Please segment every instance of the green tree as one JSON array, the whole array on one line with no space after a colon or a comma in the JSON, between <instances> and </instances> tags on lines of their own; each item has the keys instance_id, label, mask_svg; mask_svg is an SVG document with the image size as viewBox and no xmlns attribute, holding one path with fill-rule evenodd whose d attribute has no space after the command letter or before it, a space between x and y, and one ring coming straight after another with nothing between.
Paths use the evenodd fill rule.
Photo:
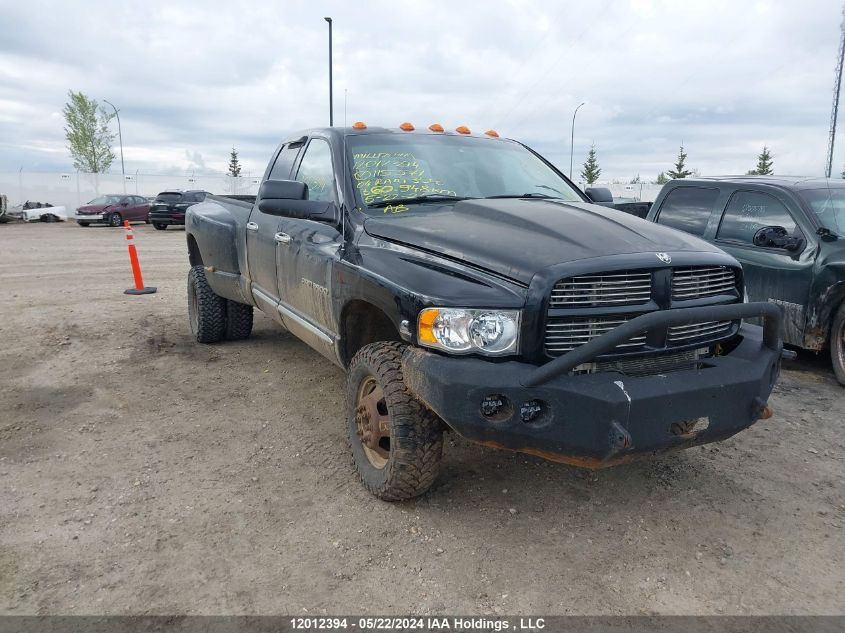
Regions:
<instances>
[{"instance_id":1,"label":"green tree","mask_svg":"<svg viewBox=\"0 0 845 633\"><path fill-rule=\"evenodd\" d=\"M750 175L773 175L773 160L770 152L767 146L764 145L762 151L758 156L758 160L756 168L747 172Z\"/></svg>"},{"instance_id":2,"label":"green tree","mask_svg":"<svg viewBox=\"0 0 845 633\"><path fill-rule=\"evenodd\" d=\"M686 169L686 164L687 154L685 153L683 145L681 145L679 151L678 158L674 166L674 169L667 170L666 175L671 179L683 179L693 174L693 171Z\"/></svg>"},{"instance_id":3,"label":"green tree","mask_svg":"<svg viewBox=\"0 0 845 633\"><path fill-rule=\"evenodd\" d=\"M74 166L77 170L94 173L102 173L107 171L116 157L111 148L115 135L110 130L110 123L115 114L109 113L94 100L81 93L70 90L68 94L69 98L63 109L65 124L64 130L68 144L68 149L73 159Z\"/></svg>"},{"instance_id":4,"label":"green tree","mask_svg":"<svg viewBox=\"0 0 845 633\"><path fill-rule=\"evenodd\" d=\"M665 172L660 172L662 173L659 173L656 179L656 184L663 185L670 181Z\"/></svg>"},{"instance_id":5,"label":"green tree","mask_svg":"<svg viewBox=\"0 0 845 633\"><path fill-rule=\"evenodd\" d=\"M239 162L237 150L233 147L231 151L229 164L228 171L228 175L232 177L239 177L241 173L241 166Z\"/></svg>"},{"instance_id":6,"label":"green tree","mask_svg":"<svg viewBox=\"0 0 845 633\"><path fill-rule=\"evenodd\" d=\"M593 144L588 154L588 157L580 174L583 181L584 181L588 184L592 184L596 182L601 174L601 170L598 164L596 153L595 145Z\"/></svg>"}]
</instances>

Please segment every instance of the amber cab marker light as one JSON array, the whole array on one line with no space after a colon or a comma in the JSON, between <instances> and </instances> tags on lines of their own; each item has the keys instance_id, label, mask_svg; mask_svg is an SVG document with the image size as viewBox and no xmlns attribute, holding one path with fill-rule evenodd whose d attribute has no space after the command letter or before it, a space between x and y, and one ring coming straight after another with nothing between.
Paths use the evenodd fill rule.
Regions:
<instances>
[{"instance_id":1,"label":"amber cab marker light","mask_svg":"<svg viewBox=\"0 0 845 633\"><path fill-rule=\"evenodd\" d=\"M485 132L485 135L492 137L498 138L500 136L499 135L496 131L491 129Z\"/></svg>"},{"instance_id":2,"label":"amber cab marker light","mask_svg":"<svg viewBox=\"0 0 845 633\"><path fill-rule=\"evenodd\" d=\"M434 132L444 132L444 129L442 125L438 123L435 123L430 126L429 127L430 130Z\"/></svg>"},{"instance_id":3,"label":"amber cab marker light","mask_svg":"<svg viewBox=\"0 0 845 633\"><path fill-rule=\"evenodd\" d=\"M355 129L366 129L367 127L365 123L360 121L356 121L358 122L353 123L352 128Z\"/></svg>"},{"instance_id":4,"label":"amber cab marker light","mask_svg":"<svg viewBox=\"0 0 845 633\"><path fill-rule=\"evenodd\" d=\"M461 134L471 134L470 130L467 126L463 126L463 125L456 128L456 132L460 133Z\"/></svg>"},{"instance_id":5,"label":"amber cab marker light","mask_svg":"<svg viewBox=\"0 0 845 633\"><path fill-rule=\"evenodd\" d=\"M413 125L409 122L404 122L399 126L401 130L406 131L412 131L415 129Z\"/></svg>"}]
</instances>

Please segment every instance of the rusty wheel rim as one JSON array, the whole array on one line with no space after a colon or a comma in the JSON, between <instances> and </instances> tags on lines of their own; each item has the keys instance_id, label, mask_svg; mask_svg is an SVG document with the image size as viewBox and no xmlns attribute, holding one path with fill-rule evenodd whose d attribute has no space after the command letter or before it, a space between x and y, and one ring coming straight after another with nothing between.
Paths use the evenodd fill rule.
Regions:
<instances>
[{"instance_id":1,"label":"rusty wheel rim","mask_svg":"<svg viewBox=\"0 0 845 633\"><path fill-rule=\"evenodd\" d=\"M390 449L390 429L389 416L382 388L373 376L369 376L362 381L358 391L356 405L356 432L365 454L370 464L377 469L382 469L387 465Z\"/></svg>"}]
</instances>

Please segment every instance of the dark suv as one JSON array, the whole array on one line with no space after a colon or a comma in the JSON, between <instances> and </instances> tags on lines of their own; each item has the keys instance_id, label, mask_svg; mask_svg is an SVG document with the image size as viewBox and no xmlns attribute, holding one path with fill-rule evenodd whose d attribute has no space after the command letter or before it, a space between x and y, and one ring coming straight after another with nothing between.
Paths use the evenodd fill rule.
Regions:
<instances>
[{"instance_id":1,"label":"dark suv","mask_svg":"<svg viewBox=\"0 0 845 633\"><path fill-rule=\"evenodd\" d=\"M185 211L192 205L204 201L208 192L200 190L194 190L184 191L173 190L161 192L150 205L149 220L157 230L165 230L168 225L185 225Z\"/></svg>"},{"instance_id":2,"label":"dark suv","mask_svg":"<svg viewBox=\"0 0 845 633\"><path fill-rule=\"evenodd\" d=\"M797 347L817 351L829 347L836 378L845 386L845 231L845 180L765 176L728 177L673 180L664 187L653 204L647 219L705 238L731 254L742 264L749 301L766 301L780 305L784 314L784 341Z\"/></svg>"}]
</instances>

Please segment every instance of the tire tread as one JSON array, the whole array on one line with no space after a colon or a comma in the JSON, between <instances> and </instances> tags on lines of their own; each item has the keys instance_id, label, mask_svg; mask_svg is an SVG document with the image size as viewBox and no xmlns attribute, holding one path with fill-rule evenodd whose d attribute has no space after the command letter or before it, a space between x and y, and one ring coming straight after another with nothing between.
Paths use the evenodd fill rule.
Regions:
<instances>
[{"instance_id":1,"label":"tire tread","mask_svg":"<svg viewBox=\"0 0 845 633\"><path fill-rule=\"evenodd\" d=\"M356 368L362 365L377 379L382 388L388 408L392 427L390 457L386 466L387 473L382 482L377 482L368 477L356 460L353 451L353 460L363 484L374 496L387 501L397 501L409 499L425 493L434 482L438 474L442 457L444 422L413 395L404 382L401 360L406 344L398 342L378 342L363 347L354 357L349 368L347 390L348 428L349 444L358 440L354 430L355 403L358 385L354 377Z\"/></svg>"},{"instance_id":2,"label":"tire tread","mask_svg":"<svg viewBox=\"0 0 845 633\"><path fill-rule=\"evenodd\" d=\"M197 297L197 331L194 333L197 341L201 343L215 343L221 341L226 333L226 300L215 293L209 285L202 264L190 268L188 283L192 285Z\"/></svg>"}]
</instances>

